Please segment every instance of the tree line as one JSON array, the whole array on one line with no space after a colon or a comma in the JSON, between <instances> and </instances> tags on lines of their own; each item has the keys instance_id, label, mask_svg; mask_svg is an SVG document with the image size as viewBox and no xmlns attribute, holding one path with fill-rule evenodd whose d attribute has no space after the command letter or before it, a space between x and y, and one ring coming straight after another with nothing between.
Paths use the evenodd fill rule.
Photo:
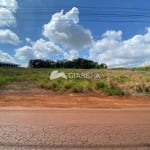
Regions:
<instances>
[{"instance_id":1,"label":"tree line","mask_svg":"<svg viewBox=\"0 0 150 150\"><path fill-rule=\"evenodd\" d=\"M104 63L98 64L98 63L91 60L89 60L82 58L77 58L79 59L70 60L72 61L68 60L60 60L56 61L50 60L46 60L38 59L30 60L28 66L30 68L68 68L83 69L92 69L96 68L98 69L103 68L107 68L107 65Z\"/></svg>"}]
</instances>

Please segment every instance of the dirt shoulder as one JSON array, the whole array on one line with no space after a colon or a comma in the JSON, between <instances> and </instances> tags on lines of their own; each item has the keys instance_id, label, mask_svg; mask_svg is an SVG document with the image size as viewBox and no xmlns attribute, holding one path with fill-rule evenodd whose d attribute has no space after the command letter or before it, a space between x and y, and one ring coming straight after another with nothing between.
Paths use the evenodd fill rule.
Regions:
<instances>
[{"instance_id":1,"label":"dirt shoulder","mask_svg":"<svg viewBox=\"0 0 150 150\"><path fill-rule=\"evenodd\" d=\"M18 107L37 108L91 108L89 109L95 108L99 109L100 108L145 108L150 108L150 101L149 97L112 97L104 96L96 94L75 94L71 93L67 94L53 93L43 93L17 92L9 92L4 93L0 93L0 107Z\"/></svg>"}]
</instances>

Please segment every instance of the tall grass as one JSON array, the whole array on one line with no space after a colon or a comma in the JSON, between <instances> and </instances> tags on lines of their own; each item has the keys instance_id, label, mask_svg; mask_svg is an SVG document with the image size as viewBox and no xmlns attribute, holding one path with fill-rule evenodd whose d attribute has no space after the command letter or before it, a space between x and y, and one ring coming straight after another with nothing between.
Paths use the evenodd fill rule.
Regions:
<instances>
[{"instance_id":1,"label":"tall grass","mask_svg":"<svg viewBox=\"0 0 150 150\"><path fill-rule=\"evenodd\" d=\"M100 70L96 69L86 70L81 70L75 69L77 70L69 69L57 69L66 73L73 72L79 72L77 73L86 72L97 72L99 73L101 78L99 80L91 79L82 79L78 78L74 79L70 79L66 80L61 78L56 80L51 81L49 78L50 72L51 74L52 69L33 69L13 68L14 69L8 68L0 68L0 86L3 87L8 85L9 84L14 84L17 82L28 81L36 87L56 92L65 92L86 93L91 92L96 93L94 92L103 93L107 95L118 95L120 96L128 94L131 95L141 94L144 95L150 95L150 72L148 69L138 70L123 69L119 70L104 70L106 69Z\"/></svg>"}]
</instances>

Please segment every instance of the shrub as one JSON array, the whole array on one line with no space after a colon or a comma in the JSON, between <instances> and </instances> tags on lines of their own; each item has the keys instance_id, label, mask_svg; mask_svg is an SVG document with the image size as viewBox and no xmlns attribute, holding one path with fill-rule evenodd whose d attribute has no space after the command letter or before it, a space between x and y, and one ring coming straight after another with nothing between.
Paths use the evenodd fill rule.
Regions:
<instances>
[{"instance_id":1,"label":"shrub","mask_svg":"<svg viewBox=\"0 0 150 150\"><path fill-rule=\"evenodd\" d=\"M106 84L104 81L99 81L101 82L96 82L95 89L96 87L96 90L102 89L108 86Z\"/></svg>"},{"instance_id":2,"label":"shrub","mask_svg":"<svg viewBox=\"0 0 150 150\"><path fill-rule=\"evenodd\" d=\"M80 93L84 91L83 86L79 83L75 83L77 84L74 84L72 88L72 92L79 93Z\"/></svg>"},{"instance_id":3,"label":"shrub","mask_svg":"<svg viewBox=\"0 0 150 150\"><path fill-rule=\"evenodd\" d=\"M119 88L115 87L105 87L101 90L108 95L112 96L117 95L118 96L122 96L126 94Z\"/></svg>"}]
</instances>

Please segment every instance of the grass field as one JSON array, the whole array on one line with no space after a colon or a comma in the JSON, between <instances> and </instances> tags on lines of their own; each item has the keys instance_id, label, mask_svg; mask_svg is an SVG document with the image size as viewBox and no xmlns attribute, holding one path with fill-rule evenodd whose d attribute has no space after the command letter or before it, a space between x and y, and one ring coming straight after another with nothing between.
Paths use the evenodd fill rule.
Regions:
<instances>
[{"instance_id":1,"label":"grass field","mask_svg":"<svg viewBox=\"0 0 150 150\"><path fill-rule=\"evenodd\" d=\"M105 95L130 96L150 96L150 67L145 68L131 69L104 69L100 70L96 69L87 70L77 69L58 69L61 72L65 72L66 74L72 72L80 73L82 72L86 73L87 72L97 73L101 76L100 77L99 79L92 78L88 79L80 78L70 79L66 80L61 78L56 80L51 81L49 77L51 72L56 69L36 69L14 68L0 68L0 89L4 89L8 87L9 86L13 89L13 85L15 86L19 85L23 87L27 86L31 88L34 87L41 89L57 92L62 93L68 92L81 93L97 93Z\"/></svg>"}]
</instances>

